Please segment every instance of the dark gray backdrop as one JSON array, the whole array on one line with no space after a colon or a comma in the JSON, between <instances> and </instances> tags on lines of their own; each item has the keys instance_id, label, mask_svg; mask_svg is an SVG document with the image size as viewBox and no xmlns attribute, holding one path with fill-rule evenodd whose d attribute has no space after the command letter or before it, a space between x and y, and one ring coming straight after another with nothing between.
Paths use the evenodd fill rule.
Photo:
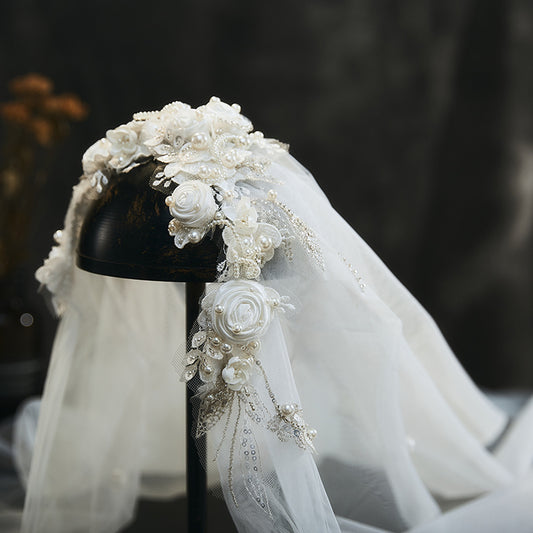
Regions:
<instances>
[{"instance_id":1,"label":"dark gray backdrop","mask_svg":"<svg viewBox=\"0 0 533 533\"><path fill-rule=\"evenodd\" d=\"M531 61L533 42L533 6L525 0L371 0L169 1L106 0L80 1L4 0L0 2L0 98L7 100L7 80L17 75L38 71L54 79L58 92L73 91L90 105L90 118L74 127L36 208L25 271L30 294L38 287L30 275L50 249L52 232L61 225L72 187L81 172L81 153L110 128L129 120L133 111L157 109L172 100L183 100L196 107L215 94L229 102L238 102L260 131L291 144L291 152L312 171L334 205L433 315L464 365L479 384L491 388L533 386L531 259L533 175L523 163L531 152L533 79ZM56 322L47 316L45 323L47 347L52 338Z\"/></svg>"}]
</instances>

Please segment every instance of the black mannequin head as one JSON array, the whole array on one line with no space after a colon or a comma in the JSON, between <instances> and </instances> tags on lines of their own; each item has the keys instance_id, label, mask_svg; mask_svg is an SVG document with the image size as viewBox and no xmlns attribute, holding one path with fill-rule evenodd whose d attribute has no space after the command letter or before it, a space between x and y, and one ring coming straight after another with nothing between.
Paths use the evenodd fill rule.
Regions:
<instances>
[{"instance_id":1,"label":"black mannequin head","mask_svg":"<svg viewBox=\"0 0 533 533\"><path fill-rule=\"evenodd\" d=\"M171 216L165 202L165 195L151 188L149 182L156 163L149 161L127 172L115 175L105 189L91 207L82 226L77 254L77 265L84 270L99 274L126 278L165 281L213 281L216 277L216 267L220 249L220 236L216 231L213 240L206 236L200 244L189 244L182 250L176 247L167 229Z\"/></svg>"}]
</instances>

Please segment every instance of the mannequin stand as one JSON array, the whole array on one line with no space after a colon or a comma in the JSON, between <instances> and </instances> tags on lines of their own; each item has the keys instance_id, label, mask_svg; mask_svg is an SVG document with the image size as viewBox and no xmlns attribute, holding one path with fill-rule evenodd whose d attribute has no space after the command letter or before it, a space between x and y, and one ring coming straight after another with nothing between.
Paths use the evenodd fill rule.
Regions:
<instances>
[{"instance_id":1,"label":"mannequin stand","mask_svg":"<svg viewBox=\"0 0 533 533\"><path fill-rule=\"evenodd\" d=\"M187 497L188 533L204 533L206 529L206 486L207 478L205 465L206 461L206 440L205 435L197 440L194 436L196 428L193 412L192 399L196 392L200 383L199 375L197 375L187 384L186 395L186 438L187 470L186 474L187 482ZM186 330L188 335L191 330L200 311L199 306L199 300L205 289L205 282L186 282Z\"/></svg>"}]
</instances>

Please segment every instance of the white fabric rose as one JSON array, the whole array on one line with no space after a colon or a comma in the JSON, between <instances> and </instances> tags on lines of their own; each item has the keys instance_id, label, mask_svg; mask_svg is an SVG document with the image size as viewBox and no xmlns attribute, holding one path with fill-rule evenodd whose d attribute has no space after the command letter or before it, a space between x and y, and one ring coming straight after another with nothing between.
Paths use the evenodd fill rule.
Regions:
<instances>
[{"instance_id":1,"label":"white fabric rose","mask_svg":"<svg viewBox=\"0 0 533 533\"><path fill-rule=\"evenodd\" d=\"M223 102L217 97L212 97L208 103L198 108L199 113L206 119L210 121L215 129L221 130L225 132L232 132L237 134L250 132L253 128L251 121L240 113L241 107L237 104L229 105Z\"/></svg>"},{"instance_id":2,"label":"white fabric rose","mask_svg":"<svg viewBox=\"0 0 533 533\"><path fill-rule=\"evenodd\" d=\"M92 145L84 154L82 160L83 171L86 176L90 176L105 167L111 156L110 150L111 144L109 140L104 137Z\"/></svg>"},{"instance_id":3,"label":"white fabric rose","mask_svg":"<svg viewBox=\"0 0 533 533\"><path fill-rule=\"evenodd\" d=\"M160 118L161 122L164 126L165 134L165 141L172 142L175 134L180 133L183 138L190 137L196 131L202 127L202 121L195 110L188 105L181 102L174 102L165 106L161 111Z\"/></svg>"},{"instance_id":4,"label":"white fabric rose","mask_svg":"<svg viewBox=\"0 0 533 533\"><path fill-rule=\"evenodd\" d=\"M194 181L190 180L180 185L172 192L172 202L170 206L170 214L183 225L189 228L205 228L212 221L217 210L217 206L213 194L211 187L199 181Z\"/></svg>"},{"instance_id":5,"label":"white fabric rose","mask_svg":"<svg viewBox=\"0 0 533 533\"><path fill-rule=\"evenodd\" d=\"M143 124L134 121L112 130L106 131L106 138L109 142L109 151L111 158L109 162L112 167L118 170L124 169L141 156L148 156L150 153L149 148L140 142L138 132Z\"/></svg>"},{"instance_id":6,"label":"white fabric rose","mask_svg":"<svg viewBox=\"0 0 533 533\"><path fill-rule=\"evenodd\" d=\"M225 339L235 343L245 344L263 335L268 328L272 319L272 310L280 301L279 294L274 290L263 286L256 282L248 280L231 280L221 285L216 293L211 310L211 317L213 328L217 334Z\"/></svg>"},{"instance_id":7,"label":"white fabric rose","mask_svg":"<svg viewBox=\"0 0 533 533\"><path fill-rule=\"evenodd\" d=\"M230 358L226 366L222 371L222 377L230 390L239 391L243 385L247 384L254 369L253 360L246 358L235 357Z\"/></svg>"},{"instance_id":8,"label":"white fabric rose","mask_svg":"<svg viewBox=\"0 0 533 533\"><path fill-rule=\"evenodd\" d=\"M195 110L184 104L178 102L165 106L158 116L149 120L143 125L141 138L146 145L150 147L152 153L156 159L163 163L172 164L179 163L181 149L191 137L200 132L207 132L208 130L198 118Z\"/></svg>"}]
</instances>

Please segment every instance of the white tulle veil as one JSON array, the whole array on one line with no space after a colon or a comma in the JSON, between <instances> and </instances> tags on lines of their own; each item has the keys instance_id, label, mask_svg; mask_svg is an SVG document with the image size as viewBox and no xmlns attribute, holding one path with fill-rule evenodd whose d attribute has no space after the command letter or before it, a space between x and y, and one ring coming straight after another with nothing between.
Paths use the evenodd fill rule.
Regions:
<instances>
[{"instance_id":1,"label":"white tulle veil","mask_svg":"<svg viewBox=\"0 0 533 533\"><path fill-rule=\"evenodd\" d=\"M239 532L470 532L533 531L533 404L527 403L518 416L510 418L479 391L460 366L432 319L329 203L311 175L279 144L251 131L251 124L233 107L214 99L197 110L176 102L159 112L136 114L132 122L111 131L84 156L84 176L77 186L57 245L37 275L50 292L61 317L40 412L23 519L23 532L116 532L132 518L138 496L167 497L184 491L185 459L185 385L171 363L185 344L184 291L180 284L111 278L78 270L74 259L79 231L90 203L109 182L109 169L125 172L148 157L162 163L153 185L167 192L172 221L169 230L179 248L208 237L215 226L223 229L226 259L219 267L220 279L206 290L196 332L180 364L184 381L198 372L204 385L200 392L199 427L208 433L208 467L215 486L218 482Z\"/></svg>"}]
</instances>

